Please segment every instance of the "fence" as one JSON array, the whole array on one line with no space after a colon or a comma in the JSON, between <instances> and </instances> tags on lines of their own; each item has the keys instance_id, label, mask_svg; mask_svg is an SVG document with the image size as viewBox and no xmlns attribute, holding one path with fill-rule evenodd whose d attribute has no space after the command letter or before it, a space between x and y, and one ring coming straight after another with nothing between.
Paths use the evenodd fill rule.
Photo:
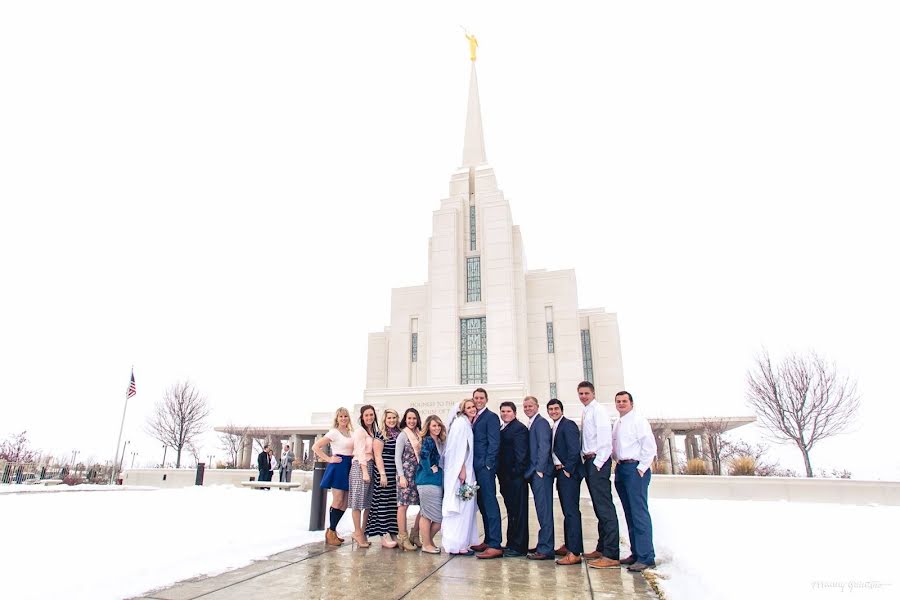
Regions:
<instances>
[{"instance_id":1,"label":"fence","mask_svg":"<svg viewBox=\"0 0 900 600\"><path fill-rule=\"evenodd\" d=\"M47 480L62 480L68 483L107 483L109 475L109 468L104 465L87 465L80 463L72 465L54 465L29 462L16 462L12 463L0 459L0 484L34 484Z\"/></svg>"}]
</instances>

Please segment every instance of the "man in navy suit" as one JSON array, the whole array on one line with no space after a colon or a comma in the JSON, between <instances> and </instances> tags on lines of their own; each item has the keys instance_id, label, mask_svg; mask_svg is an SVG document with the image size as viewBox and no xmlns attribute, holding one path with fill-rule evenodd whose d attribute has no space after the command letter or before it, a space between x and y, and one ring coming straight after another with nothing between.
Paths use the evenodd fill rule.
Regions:
<instances>
[{"instance_id":1,"label":"man in navy suit","mask_svg":"<svg viewBox=\"0 0 900 600\"><path fill-rule=\"evenodd\" d=\"M496 472L500 441L500 421L498 416L487 408L487 392L482 388L477 388L472 395L478 411L473 426L473 467L475 471L476 482L479 487L477 494L477 504L482 516L485 535L483 543L470 547L477 552L476 557L482 559L502 558L501 539L501 518L499 506L496 496Z\"/></svg>"},{"instance_id":2,"label":"man in navy suit","mask_svg":"<svg viewBox=\"0 0 900 600\"><path fill-rule=\"evenodd\" d=\"M524 475L529 465L528 455L529 451L528 428L517 419L515 403L507 401L500 404L500 417L501 421L499 463L497 471L501 494L507 511L507 530L505 556L514 557L526 556L528 549L528 488Z\"/></svg>"},{"instance_id":3,"label":"man in navy suit","mask_svg":"<svg viewBox=\"0 0 900 600\"><path fill-rule=\"evenodd\" d=\"M555 561L559 565L573 565L582 563L583 542L580 510L579 506L581 481L583 476L583 467L581 459L580 431L574 422L564 417L562 403L557 399L553 399L548 402L547 411L553 422L553 445L552 456L555 467L558 494L564 515L564 545L556 550L556 554L563 557Z\"/></svg>"},{"instance_id":4,"label":"man in navy suit","mask_svg":"<svg viewBox=\"0 0 900 600\"><path fill-rule=\"evenodd\" d=\"M552 432L550 424L539 413L538 399L528 395L523 401L523 410L528 418L529 442L529 461L524 478L530 482L539 526L538 541L534 552L528 554L527 558L533 560L551 560L554 555L554 547L553 492L552 487L554 467L551 455L552 441Z\"/></svg>"}]
</instances>

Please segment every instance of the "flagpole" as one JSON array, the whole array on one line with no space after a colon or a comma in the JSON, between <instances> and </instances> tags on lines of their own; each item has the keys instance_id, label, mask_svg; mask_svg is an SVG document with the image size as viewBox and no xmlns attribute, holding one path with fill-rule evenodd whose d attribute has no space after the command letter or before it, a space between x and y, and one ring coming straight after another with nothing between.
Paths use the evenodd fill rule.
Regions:
<instances>
[{"instance_id":1,"label":"flagpole","mask_svg":"<svg viewBox=\"0 0 900 600\"><path fill-rule=\"evenodd\" d=\"M126 397L120 428L119 434L116 446L115 460L110 479L110 484L114 483L119 471L119 449L123 432L126 413L127 411L128 401L130 397L130 387L128 392L126 390ZM133 378L133 365L132 367L132 380ZM123 456L124 458L124 451Z\"/></svg>"}]
</instances>

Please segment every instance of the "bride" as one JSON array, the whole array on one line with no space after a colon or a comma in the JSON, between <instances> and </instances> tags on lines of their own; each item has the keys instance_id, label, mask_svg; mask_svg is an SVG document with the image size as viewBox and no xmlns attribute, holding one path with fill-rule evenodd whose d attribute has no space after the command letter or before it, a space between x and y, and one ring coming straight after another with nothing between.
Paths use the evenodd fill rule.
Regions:
<instances>
[{"instance_id":1,"label":"bride","mask_svg":"<svg viewBox=\"0 0 900 600\"><path fill-rule=\"evenodd\" d=\"M450 554L471 555L470 545L479 543L475 515L476 503L474 499L462 500L456 495L460 485L464 482L474 485L475 481L472 444L473 440L472 422L478 410L471 398L462 401L457 409L451 412L451 417L444 457L444 494L442 506L442 546Z\"/></svg>"}]
</instances>

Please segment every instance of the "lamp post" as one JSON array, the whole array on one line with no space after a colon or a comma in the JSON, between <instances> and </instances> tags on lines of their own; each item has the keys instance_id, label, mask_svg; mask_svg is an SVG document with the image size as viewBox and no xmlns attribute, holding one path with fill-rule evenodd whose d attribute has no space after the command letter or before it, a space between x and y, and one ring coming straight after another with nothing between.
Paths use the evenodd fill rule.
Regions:
<instances>
[{"instance_id":1,"label":"lamp post","mask_svg":"<svg viewBox=\"0 0 900 600\"><path fill-rule=\"evenodd\" d=\"M73 450L72 461L73 470L77 473L76 462L77 454L80 452L77 450Z\"/></svg>"},{"instance_id":2,"label":"lamp post","mask_svg":"<svg viewBox=\"0 0 900 600\"><path fill-rule=\"evenodd\" d=\"M134 463L135 459L138 454L138 452L132 452L132 457L131 466L132 470L134 467Z\"/></svg>"}]
</instances>

